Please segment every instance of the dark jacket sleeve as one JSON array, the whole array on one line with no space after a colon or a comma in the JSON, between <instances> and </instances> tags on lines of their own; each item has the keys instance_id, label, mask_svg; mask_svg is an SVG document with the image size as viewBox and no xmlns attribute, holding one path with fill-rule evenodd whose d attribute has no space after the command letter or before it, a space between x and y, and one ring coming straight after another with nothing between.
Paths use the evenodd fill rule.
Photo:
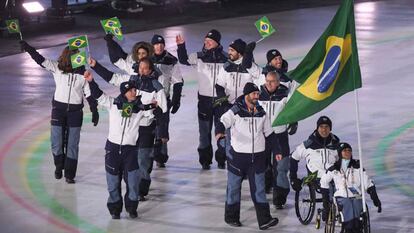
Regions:
<instances>
[{"instance_id":1,"label":"dark jacket sleeve","mask_svg":"<svg viewBox=\"0 0 414 233\"><path fill-rule=\"evenodd\" d=\"M217 84L216 83L215 87L218 99L219 98L221 98L226 96L225 92L225 88Z\"/></svg>"},{"instance_id":2,"label":"dark jacket sleeve","mask_svg":"<svg viewBox=\"0 0 414 233\"><path fill-rule=\"evenodd\" d=\"M118 61L120 59L126 59L128 55L129 54L125 53L121 46L111 38L104 37L107 43L107 46L110 59L111 62L114 63Z\"/></svg>"},{"instance_id":3,"label":"dark jacket sleeve","mask_svg":"<svg viewBox=\"0 0 414 233\"><path fill-rule=\"evenodd\" d=\"M99 98L103 93L101 89L99 87L97 83L93 80L90 83L89 81L89 86L91 91L91 95L95 100Z\"/></svg>"},{"instance_id":4,"label":"dark jacket sleeve","mask_svg":"<svg viewBox=\"0 0 414 233\"><path fill-rule=\"evenodd\" d=\"M298 163L300 162L291 157L290 160L290 178L293 179L297 179Z\"/></svg>"},{"instance_id":5,"label":"dark jacket sleeve","mask_svg":"<svg viewBox=\"0 0 414 233\"><path fill-rule=\"evenodd\" d=\"M92 93L90 96L86 98L88 102L90 109L91 112L95 112L99 111L97 109L98 104L96 99L92 96Z\"/></svg>"},{"instance_id":6,"label":"dark jacket sleeve","mask_svg":"<svg viewBox=\"0 0 414 233\"><path fill-rule=\"evenodd\" d=\"M178 45L177 53L178 57L180 63L184 65L191 65L188 61L188 54L186 48L185 43Z\"/></svg>"},{"instance_id":7,"label":"dark jacket sleeve","mask_svg":"<svg viewBox=\"0 0 414 233\"><path fill-rule=\"evenodd\" d=\"M91 67L96 73L102 77L105 81L110 82L114 73L110 71L101 65L100 63L96 62L96 65L93 67Z\"/></svg>"},{"instance_id":8,"label":"dark jacket sleeve","mask_svg":"<svg viewBox=\"0 0 414 233\"><path fill-rule=\"evenodd\" d=\"M278 141L275 133L274 132L272 133L266 137L266 144L271 145L272 152L272 156L273 156L277 154L281 154L281 150L280 148L279 141Z\"/></svg>"},{"instance_id":9,"label":"dark jacket sleeve","mask_svg":"<svg viewBox=\"0 0 414 233\"><path fill-rule=\"evenodd\" d=\"M172 103L177 103L177 102L179 103L181 99L181 95L183 86L183 83L177 83L173 85L173 92L172 99Z\"/></svg>"},{"instance_id":10,"label":"dark jacket sleeve","mask_svg":"<svg viewBox=\"0 0 414 233\"><path fill-rule=\"evenodd\" d=\"M25 50L32 58L35 62L44 68L45 68L42 64L45 60L45 59L41 54L36 51L36 49L31 46L26 42L25 41L21 41L20 43L23 50Z\"/></svg>"}]
</instances>

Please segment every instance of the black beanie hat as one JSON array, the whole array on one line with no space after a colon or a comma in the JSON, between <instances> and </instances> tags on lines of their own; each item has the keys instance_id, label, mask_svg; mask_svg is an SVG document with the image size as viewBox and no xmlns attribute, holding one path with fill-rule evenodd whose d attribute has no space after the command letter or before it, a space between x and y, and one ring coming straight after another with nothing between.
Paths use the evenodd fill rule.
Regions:
<instances>
[{"instance_id":1,"label":"black beanie hat","mask_svg":"<svg viewBox=\"0 0 414 233\"><path fill-rule=\"evenodd\" d=\"M247 95L251 93L256 91L260 91L259 88L253 83L250 82L246 83L243 89L243 95Z\"/></svg>"},{"instance_id":2,"label":"black beanie hat","mask_svg":"<svg viewBox=\"0 0 414 233\"><path fill-rule=\"evenodd\" d=\"M209 38L215 41L219 44L220 44L221 36L220 32L214 29L213 29L209 31L205 37L208 38Z\"/></svg>"},{"instance_id":3,"label":"black beanie hat","mask_svg":"<svg viewBox=\"0 0 414 233\"><path fill-rule=\"evenodd\" d=\"M129 81L121 83L120 88L121 95L125 95L125 93L127 93L130 89L135 88L136 88L135 85L135 83L131 81Z\"/></svg>"},{"instance_id":4,"label":"black beanie hat","mask_svg":"<svg viewBox=\"0 0 414 233\"><path fill-rule=\"evenodd\" d=\"M268 63L276 57L278 56L282 56L280 52L276 49L272 49L268 51L266 55L267 61Z\"/></svg>"},{"instance_id":5,"label":"black beanie hat","mask_svg":"<svg viewBox=\"0 0 414 233\"><path fill-rule=\"evenodd\" d=\"M232 42L229 46L230 47L236 50L238 53L243 54L244 54L246 47L246 42L244 42L244 41L240 39L236 39L236 40Z\"/></svg>"},{"instance_id":6,"label":"black beanie hat","mask_svg":"<svg viewBox=\"0 0 414 233\"><path fill-rule=\"evenodd\" d=\"M330 117L325 116L321 116L317 121L317 128L319 128L319 126L323 124L327 124L330 128L332 131L332 121L328 118Z\"/></svg>"},{"instance_id":7,"label":"black beanie hat","mask_svg":"<svg viewBox=\"0 0 414 233\"><path fill-rule=\"evenodd\" d=\"M345 149L347 148L351 149L352 152L352 148L351 145L345 142L344 143L340 143L339 147L338 148L338 152L339 156L341 156L341 152Z\"/></svg>"},{"instance_id":8,"label":"black beanie hat","mask_svg":"<svg viewBox=\"0 0 414 233\"><path fill-rule=\"evenodd\" d=\"M154 45L160 43L164 44L165 46L165 41L163 37L160 35L156 34L152 37L151 42L151 44Z\"/></svg>"}]
</instances>

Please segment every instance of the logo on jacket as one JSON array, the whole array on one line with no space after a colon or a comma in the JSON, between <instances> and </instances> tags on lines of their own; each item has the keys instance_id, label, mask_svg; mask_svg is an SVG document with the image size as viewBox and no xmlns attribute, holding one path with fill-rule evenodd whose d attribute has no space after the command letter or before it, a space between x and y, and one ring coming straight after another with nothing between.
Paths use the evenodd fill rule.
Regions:
<instances>
[{"instance_id":1,"label":"logo on jacket","mask_svg":"<svg viewBox=\"0 0 414 233\"><path fill-rule=\"evenodd\" d=\"M133 105L130 103L123 103L122 112L122 117L131 117L132 113Z\"/></svg>"}]
</instances>

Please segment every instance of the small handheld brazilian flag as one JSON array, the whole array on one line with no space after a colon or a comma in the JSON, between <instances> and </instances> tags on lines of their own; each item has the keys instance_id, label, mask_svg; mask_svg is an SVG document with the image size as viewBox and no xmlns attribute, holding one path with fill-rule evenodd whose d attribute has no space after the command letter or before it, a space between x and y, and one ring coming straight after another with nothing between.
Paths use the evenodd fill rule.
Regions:
<instances>
[{"instance_id":1,"label":"small handheld brazilian flag","mask_svg":"<svg viewBox=\"0 0 414 233\"><path fill-rule=\"evenodd\" d=\"M77 68L81 66L86 65L86 52L84 51L77 53L73 55L71 55L71 64L73 69Z\"/></svg>"},{"instance_id":2,"label":"small handheld brazilian flag","mask_svg":"<svg viewBox=\"0 0 414 233\"><path fill-rule=\"evenodd\" d=\"M88 40L86 35L81 36L75 37L74 37L68 40L68 45L70 50L74 50L86 47L88 46Z\"/></svg>"},{"instance_id":3,"label":"small handheld brazilian flag","mask_svg":"<svg viewBox=\"0 0 414 233\"><path fill-rule=\"evenodd\" d=\"M14 20L7 20L5 21L6 23L7 28L9 33L21 33L20 27L19 25L19 21L16 19L12 19Z\"/></svg>"},{"instance_id":4,"label":"small handheld brazilian flag","mask_svg":"<svg viewBox=\"0 0 414 233\"><path fill-rule=\"evenodd\" d=\"M123 103L122 110L122 117L130 117L132 116L133 104L129 103Z\"/></svg>"},{"instance_id":5,"label":"small handheld brazilian flag","mask_svg":"<svg viewBox=\"0 0 414 233\"><path fill-rule=\"evenodd\" d=\"M103 28L106 33L110 33L114 35L118 40L123 40L123 34L121 28L121 24L118 18L117 17L113 17L108 19L100 20L100 22Z\"/></svg>"},{"instance_id":6,"label":"small handheld brazilian flag","mask_svg":"<svg viewBox=\"0 0 414 233\"><path fill-rule=\"evenodd\" d=\"M263 38L265 38L269 36L275 32L276 31L271 24L269 20L266 16L261 17L259 20L255 22L255 25L258 31L262 37Z\"/></svg>"}]
</instances>

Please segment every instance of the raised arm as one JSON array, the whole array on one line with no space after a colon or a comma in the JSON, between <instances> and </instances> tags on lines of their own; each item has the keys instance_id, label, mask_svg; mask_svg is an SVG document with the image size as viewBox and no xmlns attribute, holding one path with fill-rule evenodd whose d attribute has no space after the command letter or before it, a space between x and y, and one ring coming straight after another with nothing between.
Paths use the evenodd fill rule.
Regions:
<instances>
[{"instance_id":1,"label":"raised arm","mask_svg":"<svg viewBox=\"0 0 414 233\"><path fill-rule=\"evenodd\" d=\"M113 103L113 98L112 98L108 96L99 88L98 84L94 81L92 73L89 71L85 71L84 76L85 80L89 83L89 87L91 92L91 96L95 99L97 100L98 104L108 109L112 108L111 107L111 103Z\"/></svg>"},{"instance_id":2,"label":"raised arm","mask_svg":"<svg viewBox=\"0 0 414 233\"><path fill-rule=\"evenodd\" d=\"M36 49L29 45L26 41L22 40L19 42L22 50L27 52L35 62L44 68L47 68L41 64L46 60L41 54L36 51Z\"/></svg>"},{"instance_id":3,"label":"raised arm","mask_svg":"<svg viewBox=\"0 0 414 233\"><path fill-rule=\"evenodd\" d=\"M181 35L177 35L176 38L177 48L178 46L177 52L179 63L185 65L196 65L197 63L197 59L196 54L191 54L189 58L186 48L184 37Z\"/></svg>"},{"instance_id":4,"label":"raised arm","mask_svg":"<svg viewBox=\"0 0 414 233\"><path fill-rule=\"evenodd\" d=\"M125 60L126 59L128 54L126 53L118 43L113 40L113 35L111 34L107 34L104 38L106 42L110 59L111 62L114 63L121 59Z\"/></svg>"},{"instance_id":5,"label":"raised arm","mask_svg":"<svg viewBox=\"0 0 414 233\"><path fill-rule=\"evenodd\" d=\"M89 64L92 69L106 81L111 84L116 86L120 86L121 84L122 83L128 81L131 75L114 73L104 67L98 62L92 58L89 58L88 61Z\"/></svg>"}]
</instances>

